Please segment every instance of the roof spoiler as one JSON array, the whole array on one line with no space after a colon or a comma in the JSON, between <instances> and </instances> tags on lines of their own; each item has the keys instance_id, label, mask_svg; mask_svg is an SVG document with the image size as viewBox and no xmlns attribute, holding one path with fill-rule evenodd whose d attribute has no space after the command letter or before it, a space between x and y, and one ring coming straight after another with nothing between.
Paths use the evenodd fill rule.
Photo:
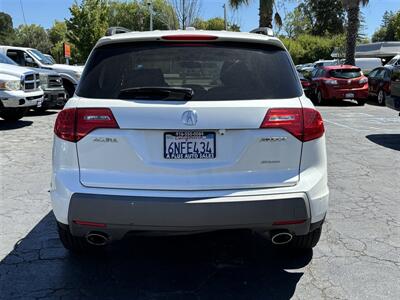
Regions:
<instances>
[{"instance_id":1,"label":"roof spoiler","mask_svg":"<svg viewBox=\"0 0 400 300\"><path fill-rule=\"evenodd\" d=\"M249 32L254 33L261 34L269 36L274 36L274 34L272 28L268 27L261 27L254 29Z\"/></svg>"},{"instance_id":2,"label":"roof spoiler","mask_svg":"<svg viewBox=\"0 0 400 300\"><path fill-rule=\"evenodd\" d=\"M108 36L110 36L123 33L131 32L132 31L128 29L123 27L112 27L108 28L105 35Z\"/></svg>"}]
</instances>

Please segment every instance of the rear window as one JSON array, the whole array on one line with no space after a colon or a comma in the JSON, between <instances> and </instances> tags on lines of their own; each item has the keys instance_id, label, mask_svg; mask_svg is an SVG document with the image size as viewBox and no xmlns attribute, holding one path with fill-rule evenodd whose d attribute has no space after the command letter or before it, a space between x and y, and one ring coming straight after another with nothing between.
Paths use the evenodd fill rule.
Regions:
<instances>
[{"instance_id":1,"label":"rear window","mask_svg":"<svg viewBox=\"0 0 400 300\"><path fill-rule=\"evenodd\" d=\"M361 71L360 69L338 69L336 70L331 70L330 73L331 76L337 78L342 78L346 79L355 78L362 76Z\"/></svg>"},{"instance_id":2,"label":"rear window","mask_svg":"<svg viewBox=\"0 0 400 300\"><path fill-rule=\"evenodd\" d=\"M191 100L233 100L256 99L278 99L298 97L302 94L300 84L287 52L276 47L259 45L255 46L232 43L199 44L159 43L126 43L128 44L109 45L95 49L86 66L77 91L78 96L89 98L97 98L118 99L120 94L121 90L143 87L178 87L191 88L194 94Z\"/></svg>"}]
</instances>

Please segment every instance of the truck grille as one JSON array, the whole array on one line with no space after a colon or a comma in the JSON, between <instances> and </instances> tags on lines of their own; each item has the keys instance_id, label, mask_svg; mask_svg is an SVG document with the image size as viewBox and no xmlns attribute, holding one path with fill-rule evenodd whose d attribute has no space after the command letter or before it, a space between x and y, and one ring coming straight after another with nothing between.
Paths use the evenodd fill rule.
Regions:
<instances>
[{"instance_id":1,"label":"truck grille","mask_svg":"<svg viewBox=\"0 0 400 300\"><path fill-rule=\"evenodd\" d=\"M36 90L40 88L40 82L39 73L28 73L24 75L23 76L21 81L24 92L25 91L32 91Z\"/></svg>"},{"instance_id":2,"label":"truck grille","mask_svg":"<svg viewBox=\"0 0 400 300\"><path fill-rule=\"evenodd\" d=\"M49 81L48 86L53 88L54 87L62 87L62 80L60 76L54 75L49 75L48 79Z\"/></svg>"}]
</instances>

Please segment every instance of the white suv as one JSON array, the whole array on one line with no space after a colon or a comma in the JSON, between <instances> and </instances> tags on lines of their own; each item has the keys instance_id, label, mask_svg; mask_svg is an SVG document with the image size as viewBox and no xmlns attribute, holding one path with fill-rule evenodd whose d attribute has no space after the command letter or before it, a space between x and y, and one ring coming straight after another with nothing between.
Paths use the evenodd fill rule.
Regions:
<instances>
[{"instance_id":1,"label":"white suv","mask_svg":"<svg viewBox=\"0 0 400 300\"><path fill-rule=\"evenodd\" d=\"M102 245L130 234L183 234L226 229L251 229L269 236L274 244L284 244L295 247L312 248L318 242L328 205L327 171L324 126L320 115L304 95L291 58L281 42L276 38L257 34L209 31L156 31L118 34L100 39L89 57L76 94L59 114L55 126L51 195L53 208L58 224L60 237L65 247L72 250L80 250Z\"/></svg>"}]
</instances>

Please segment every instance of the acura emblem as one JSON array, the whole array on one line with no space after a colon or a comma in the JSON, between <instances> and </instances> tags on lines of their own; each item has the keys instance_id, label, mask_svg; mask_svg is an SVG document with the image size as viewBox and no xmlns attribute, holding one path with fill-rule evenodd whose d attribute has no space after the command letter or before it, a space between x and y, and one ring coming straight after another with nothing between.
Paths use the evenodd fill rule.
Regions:
<instances>
[{"instance_id":1,"label":"acura emblem","mask_svg":"<svg viewBox=\"0 0 400 300\"><path fill-rule=\"evenodd\" d=\"M196 125L197 121L197 114L195 110L187 110L189 111L185 111L182 115L182 120L183 124L190 126L192 126Z\"/></svg>"}]
</instances>

